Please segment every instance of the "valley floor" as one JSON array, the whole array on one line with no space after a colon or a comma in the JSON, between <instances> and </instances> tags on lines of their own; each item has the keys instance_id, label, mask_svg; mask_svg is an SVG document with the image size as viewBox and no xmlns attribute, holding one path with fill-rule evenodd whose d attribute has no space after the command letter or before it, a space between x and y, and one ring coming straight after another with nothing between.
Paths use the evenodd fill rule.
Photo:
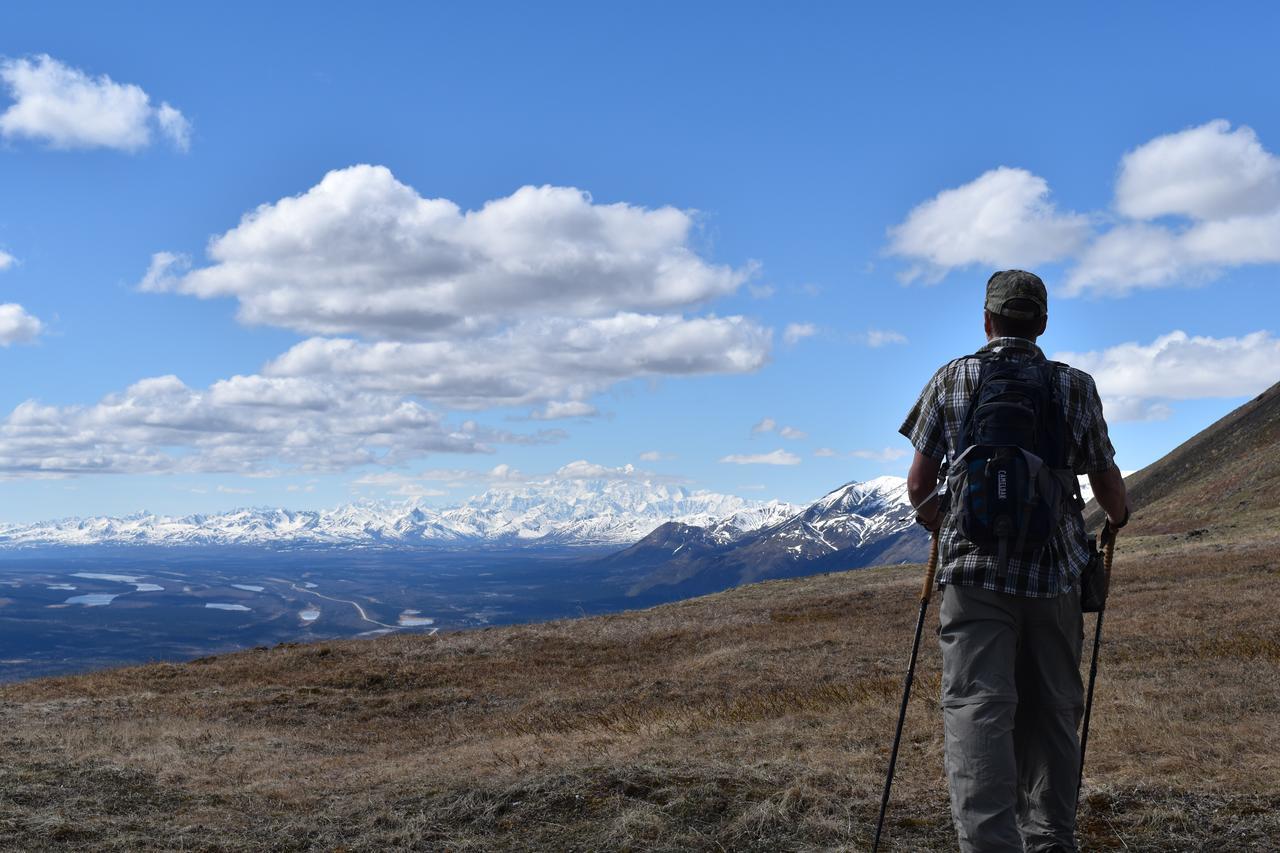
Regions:
<instances>
[{"instance_id":1,"label":"valley floor","mask_svg":"<svg viewBox=\"0 0 1280 853\"><path fill-rule=\"evenodd\" d=\"M869 847L916 609L920 567L894 567L759 584L646 611L525 626L262 649L179 665L160 664L0 687L0 849L189 850L863 850ZM1280 541L1271 534L1220 536L1213 532L1122 540L1103 650L1080 825L1085 850L1276 850L1280 831L1280 659L1275 603L1280 581ZM937 643L927 631L889 815L890 850L953 850L942 767Z\"/></svg>"}]
</instances>

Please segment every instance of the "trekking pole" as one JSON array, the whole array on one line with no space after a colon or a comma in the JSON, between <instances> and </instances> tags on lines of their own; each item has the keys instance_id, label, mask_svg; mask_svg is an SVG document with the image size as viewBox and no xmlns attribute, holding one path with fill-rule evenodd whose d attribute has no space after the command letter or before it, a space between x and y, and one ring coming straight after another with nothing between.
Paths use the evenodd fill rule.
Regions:
<instances>
[{"instance_id":1,"label":"trekking pole","mask_svg":"<svg viewBox=\"0 0 1280 853\"><path fill-rule=\"evenodd\" d=\"M1077 802L1082 786L1084 765L1088 739L1089 728L1098 664L1098 660L1105 608L1105 600L1102 607L1097 614L1094 642L1092 651L1089 681L1081 734L1079 771L1077 789ZM1116 538L1118 531L1113 530L1104 547L1105 577L1110 577Z\"/></svg>"},{"instance_id":2,"label":"trekking pole","mask_svg":"<svg viewBox=\"0 0 1280 853\"><path fill-rule=\"evenodd\" d=\"M905 679L903 694L882 797L873 845L873 853L878 850L904 724L927 608L932 595L939 551L939 534L935 531L932 535L930 553L925 578L920 598L920 606L909 663Z\"/></svg>"}]
</instances>

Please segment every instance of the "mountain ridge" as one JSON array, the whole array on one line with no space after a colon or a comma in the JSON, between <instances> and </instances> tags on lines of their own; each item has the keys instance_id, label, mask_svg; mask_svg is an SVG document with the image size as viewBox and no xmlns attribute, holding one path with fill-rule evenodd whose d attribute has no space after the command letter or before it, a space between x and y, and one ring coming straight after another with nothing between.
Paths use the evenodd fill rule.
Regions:
<instances>
[{"instance_id":1,"label":"mountain ridge","mask_svg":"<svg viewBox=\"0 0 1280 853\"><path fill-rule=\"evenodd\" d=\"M226 512L171 516L142 512L119 517L75 517L25 524L0 525L0 548L78 546L332 546L357 546L598 545L626 545L639 539L663 522L678 519L688 523L725 525L741 531L797 509L780 501L757 501L648 480L554 479L514 487L490 489L456 506L437 510L415 502L346 504L329 510L293 510L275 507L240 508Z\"/></svg>"}]
</instances>

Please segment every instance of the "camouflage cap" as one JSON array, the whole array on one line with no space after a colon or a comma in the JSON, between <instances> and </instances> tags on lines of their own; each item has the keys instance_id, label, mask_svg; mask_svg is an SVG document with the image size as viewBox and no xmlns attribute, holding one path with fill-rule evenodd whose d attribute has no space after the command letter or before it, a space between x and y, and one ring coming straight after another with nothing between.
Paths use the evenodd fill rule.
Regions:
<instances>
[{"instance_id":1,"label":"camouflage cap","mask_svg":"<svg viewBox=\"0 0 1280 853\"><path fill-rule=\"evenodd\" d=\"M985 309L989 312L1016 319L1038 320L1047 316L1047 291L1041 279L1033 273L1020 270L1005 270L994 273L988 280L986 291ZM1022 300L1024 305L1017 307L1008 306L1014 300ZM1032 303L1034 307L1028 307L1026 303Z\"/></svg>"}]
</instances>

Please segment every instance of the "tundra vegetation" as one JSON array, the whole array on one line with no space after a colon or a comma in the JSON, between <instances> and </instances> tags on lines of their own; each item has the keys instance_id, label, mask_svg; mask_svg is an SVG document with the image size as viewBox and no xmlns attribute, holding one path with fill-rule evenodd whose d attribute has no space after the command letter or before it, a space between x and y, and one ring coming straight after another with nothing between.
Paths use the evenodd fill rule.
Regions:
<instances>
[{"instance_id":1,"label":"tundra vegetation","mask_svg":"<svg viewBox=\"0 0 1280 853\"><path fill-rule=\"evenodd\" d=\"M920 566L896 566L753 584L702 598L608 616L451 633L268 647L180 664L156 664L0 687L0 846L5 849L188 850L862 850L869 847L917 602ZM1102 657L1078 830L1086 850L1275 850L1280 831L1280 641L1276 637L1275 597L1280 584L1279 405L1275 389L1168 456L1134 480L1141 507L1120 542ZM887 830L889 850L953 850L942 762L937 648L926 639L907 721Z\"/></svg>"}]
</instances>

